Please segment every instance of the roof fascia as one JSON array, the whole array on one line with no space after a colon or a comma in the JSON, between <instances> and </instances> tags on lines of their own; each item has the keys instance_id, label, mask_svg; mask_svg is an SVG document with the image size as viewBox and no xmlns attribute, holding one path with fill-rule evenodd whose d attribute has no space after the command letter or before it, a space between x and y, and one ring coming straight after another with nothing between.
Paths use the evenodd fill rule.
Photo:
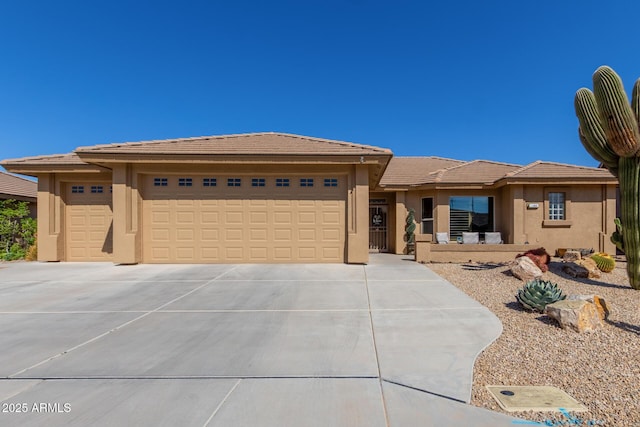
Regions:
<instances>
[{"instance_id":1,"label":"roof fascia","mask_svg":"<svg viewBox=\"0 0 640 427\"><path fill-rule=\"evenodd\" d=\"M86 164L88 165L71 165L41 164L37 165L24 163L26 164L3 164L3 167L10 172L35 177L40 174L47 173L94 173L109 172L110 168L98 165Z\"/></svg>"}]
</instances>

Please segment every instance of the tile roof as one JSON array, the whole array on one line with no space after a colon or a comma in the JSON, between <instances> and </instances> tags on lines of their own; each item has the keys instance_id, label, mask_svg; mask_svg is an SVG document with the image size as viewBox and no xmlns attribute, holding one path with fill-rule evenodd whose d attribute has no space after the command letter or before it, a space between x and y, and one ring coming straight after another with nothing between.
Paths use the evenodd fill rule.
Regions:
<instances>
[{"instance_id":1,"label":"tile roof","mask_svg":"<svg viewBox=\"0 0 640 427\"><path fill-rule=\"evenodd\" d=\"M0 162L1 164L14 165L14 164L19 165L25 164L32 165L83 165L87 164L81 160L75 153L69 153L65 154L59 154L27 157L15 159L7 159Z\"/></svg>"},{"instance_id":2,"label":"tile roof","mask_svg":"<svg viewBox=\"0 0 640 427\"><path fill-rule=\"evenodd\" d=\"M433 182L440 184L492 184L499 179L503 177L507 174L522 167L519 165L483 160L475 160L470 162L448 168L433 175Z\"/></svg>"},{"instance_id":3,"label":"tile roof","mask_svg":"<svg viewBox=\"0 0 640 427\"><path fill-rule=\"evenodd\" d=\"M37 198L37 183L33 181L14 175L0 171L0 194L10 196L18 196L32 198Z\"/></svg>"},{"instance_id":4,"label":"tile roof","mask_svg":"<svg viewBox=\"0 0 640 427\"><path fill-rule=\"evenodd\" d=\"M389 155L393 153L388 149L346 142L281 133L267 132L265 133L256 133L199 137L122 143L99 145L77 148L76 152L83 154L188 154L239 155L361 155L376 154Z\"/></svg>"},{"instance_id":5,"label":"tile roof","mask_svg":"<svg viewBox=\"0 0 640 427\"><path fill-rule=\"evenodd\" d=\"M427 182L433 179L431 175L441 170L454 166L464 164L465 162L457 160L432 156L430 157L393 157L390 161L380 183L381 186L409 186Z\"/></svg>"},{"instance_id":6,"label":"tile roof","mask_svg":"<svg viewBox=\"0 0 640 427\"><path fill-rule=\"evenodd\" d=\"M581 166L552 162L536 161L507 174L504 178L538 179L551 178L570 179L580 179L617 180L607 169Z\"/></svg>"}]
</instances>

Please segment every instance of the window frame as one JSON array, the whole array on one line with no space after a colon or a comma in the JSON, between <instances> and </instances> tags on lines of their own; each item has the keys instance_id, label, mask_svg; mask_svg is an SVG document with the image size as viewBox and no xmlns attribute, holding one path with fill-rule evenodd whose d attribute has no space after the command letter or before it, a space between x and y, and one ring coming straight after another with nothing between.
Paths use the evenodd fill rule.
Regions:
<instances>
[{"instance_id":1,"label":"window frame","mask_svg":"<svg viewBox=\"0 0 640 427\"><path fill-rule=\"evenodd\" d=\"M452 231L451 208L452 198L486 198L488 205L487 204L488 225L487 230L483 231L477 230L481 238L483 237L485 232L495 232L496 222L496 211L495 207L496 199L495 195L450 195L448 204L449 212L449 238L455 240L462 235L464 231L460 231L460 236L458 236L458 232ZM470 226L474 224L471 221L469 229L465 232L477 232Z\"/></svg>"},{"instance_id":2,"label":"window frame","mask_svg":"<svg viewBox=\"0 0 640 427\"><path fill-rule=\"evenodd\" d=\"M427 235L431 234L432 236L435 231L434 226L434 212L435 208L434 203L434 197L432 196L421 197L421 233ZM425 200L431 199L431 209L430 216L425 216ZM431 231L428 231L425 227L426 222L431 222Z\"/></svg>"},{"instance_id":3,"label":"window frame","mask_svg":"<svg viewBox=\"0 0 640 427\"><path fill-rule=\"evenodd\" d=\"M202 180L202 186L205 187L217 187L217 178L213 177L203 177Z\"/></svg>"},{"instance_id":4,"label":"window frame","mask_svg":"<svg viewBox=\"0 0 640 427\"><path fill-rule=\"evenodd\" d=\"M153 185L156 187L167 187L168 185L168 178L164 177L154 177Z\"/></svg>"},{"instance_id":5,"label":"window frame","mask_svg":"<svg viewBox=\"0 0 640 427\"><path fill-rule=\"evenodd\" d=\"M192 187L193 185L193 179L189 177L179 177L178 180L178 186L181 187Z\"/></svg>"},{"instance_id":6,"label":"window frame","mask_svg":"<svg viewBox=\"0 0 640 427\"><path fill-rule=\"evenodd\" d=\"M314 183L315 184L314 178L300 178L299 185L301 187L314 187Z\"/></svg>"},{"instance_id":7,"label":"window frame","mask_svg":"<svg viewBox=\"0 0 640 427\"><path fill-rule=\"evenodd\" d=\"M256 178L252 178L251 181L251 186L254 187L266 187L266 178L260 177Z\"/></svg>"},{"instance_id":8,"label":"window frame","mask_svg":"<svg viewBox=\"0 0 640 427\"><path fill-rule=\"evenodd\" d=\"M543 227L572 227L571 208L571 189L568 187L544 187L544 199L543 208L544 210ZM551 202L551 195L555 193L564 193L564 219L552 219L551 212L552 205Z\"/></svg>"}]
</instances>

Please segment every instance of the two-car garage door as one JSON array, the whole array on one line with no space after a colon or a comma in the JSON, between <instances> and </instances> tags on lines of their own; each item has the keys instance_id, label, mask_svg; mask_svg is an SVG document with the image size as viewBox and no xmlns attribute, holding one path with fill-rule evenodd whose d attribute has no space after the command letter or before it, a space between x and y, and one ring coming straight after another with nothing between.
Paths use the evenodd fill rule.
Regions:
<instances>
[{"instance_id":1,"label":"two-car garage door","mask_svg":"<svg viewBox=\"0 0 640 427\"><path fill-rule=\"evenodd\" d=\"M142 236L143 246L143 263L275 262L345 262L346 179L344 175L332 176L212 176L190 175L179 176L145 175L143 182Z\"/></svg>"}]
</instances>

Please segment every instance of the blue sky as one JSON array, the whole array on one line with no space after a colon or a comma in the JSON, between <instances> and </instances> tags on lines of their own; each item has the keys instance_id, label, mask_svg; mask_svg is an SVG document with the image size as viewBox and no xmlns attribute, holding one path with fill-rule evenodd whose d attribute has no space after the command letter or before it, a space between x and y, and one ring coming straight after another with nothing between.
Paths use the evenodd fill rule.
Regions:
<instances>
[{"instance_id":1,"label":"blue sky","mask_svg":"<svg viewBox=\"0 0 640 427\"><path fill-rule=\"evenodd\" d=\"M465 160L484 159L523 164L537 159L596 166L578 140L572 96L579 87L591 87L591 73L602 64L610 65L621 75L628 92L640 74L640 57L638 53L640 1L630 0L444 1L366 1L362 0L234 1L22 1L3 2L0 12L0 159L68 152L79 146L107 143L234 133L277 131L390 147L396 155L434 155Z\"/></svg>"}]
</instances>

